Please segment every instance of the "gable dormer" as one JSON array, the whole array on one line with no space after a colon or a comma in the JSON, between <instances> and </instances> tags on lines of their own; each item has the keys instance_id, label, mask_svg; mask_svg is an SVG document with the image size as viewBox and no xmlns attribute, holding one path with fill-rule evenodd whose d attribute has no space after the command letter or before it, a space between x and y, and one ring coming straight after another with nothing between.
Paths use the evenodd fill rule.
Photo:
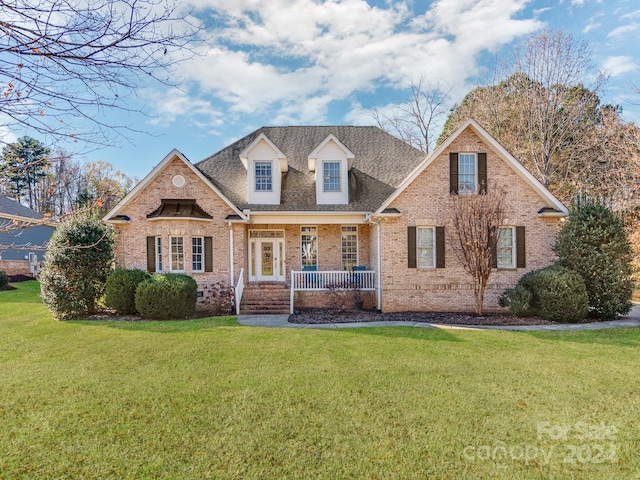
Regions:
<instances>
[{"instance_id":1,"label":"gable dormer","mask_svg":"<svg viewBox=\"0 0 640 480\"><path fill-rule=\"evenodd\" d=\"M329 204L349 204L349 194L348 173L353 163L355 155L331 133L308 157L308 166L310 171L315 173L316 195L316 202L318 205Z\"/></svg>"},{"instance_id":2,"label":"gable dormer","mask_svg":"<svg viewBox=\"0 0 640 480\"><path fill-rule=\"evenodd\" d=\"M280 204L282 177L282 173L288 172L288 164L285 156L265 134L261 133L253 142L240 153L240 158L247 172L248 204Z\"/></svg>"}]
</instances>

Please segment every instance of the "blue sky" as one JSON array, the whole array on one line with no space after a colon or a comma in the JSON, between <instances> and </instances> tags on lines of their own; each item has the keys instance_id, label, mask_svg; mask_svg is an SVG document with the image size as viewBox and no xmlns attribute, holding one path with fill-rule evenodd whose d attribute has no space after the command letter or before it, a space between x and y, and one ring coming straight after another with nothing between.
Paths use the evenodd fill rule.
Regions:
<instances>
[{"instance_id":1,"label":"blue sky","mask_svg":"<svg viewBox=\"0 0 640 480\"><path fill-rule=\"evenodd\" d=\"M182 64L174 79L180 89L151 84L138 89L138 100L129 98L130 106L140 106L145 115L110 112L107 119L147 133L128 133L129 141L122 141L119 146L99 149L78 158L109 161L129 175L142 178L175 147L195 163L262 125L373 124L366 109L383 108L407 98L406 82L422 77L452 89L451 101L459 101L491 71L494 58L504 59L514 45L528 34L544 28L561 29L590 42L593 63L611 75L602 101L622 105L627 120L640 121L640 94L633 90L632 83L640 84L640 6L636 0L441 0L437 1L355 0L332 1L302 0L189 0L181 2L191 7L211 38L197 47L201 55Z\"/></svg>"}]
</instances>

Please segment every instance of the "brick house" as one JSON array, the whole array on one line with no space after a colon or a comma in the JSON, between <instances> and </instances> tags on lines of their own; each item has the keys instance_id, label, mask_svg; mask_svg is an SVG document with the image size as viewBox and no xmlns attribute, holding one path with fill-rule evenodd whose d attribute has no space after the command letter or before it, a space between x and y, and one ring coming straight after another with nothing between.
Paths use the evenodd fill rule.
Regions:
<instances>
[{"instance_id":1,"label":"brick house","mask_svg":"<svg viewBox=\"0 0 640 480\"><path fill-rule=\"evenodd\" d=\"M39 213L30 208L23 205L4 195L0 195L0 270L4 271L9 275L19 275L36 276L41 268L44 254L48 246L51 237L55 231L56 223L48 220Z\"/></svg>"},{"instance_id":2,"label":"brick house","mask_svg":"<svg viewBox=\"0 0 640 480\"><path fill-rule=\"evenodd\" d=\"M200 289L199 305L205 309L212 300L212 285L223 284L234 287L239 310L247 312L288 311L294 307L329 305L338 285L361 295L366 306L385 311L474 311L472 280L448 249L445 232L451 193L475 195L480 185L499 185L506 188L507 217L501 235L498 263L487 289L485 309L497 309L497 298L504 289L513 286L525 272L549 265L554 259L552 247L561 220L568 214L566 207L476 122L470 119L428 156L376 127L331 126L315 127L263 127L194 165L174 149L103 219L116 227L116 263L127 268L141 268L153 272L182 272L195 277Z\"/></svg>"}]
</instances>

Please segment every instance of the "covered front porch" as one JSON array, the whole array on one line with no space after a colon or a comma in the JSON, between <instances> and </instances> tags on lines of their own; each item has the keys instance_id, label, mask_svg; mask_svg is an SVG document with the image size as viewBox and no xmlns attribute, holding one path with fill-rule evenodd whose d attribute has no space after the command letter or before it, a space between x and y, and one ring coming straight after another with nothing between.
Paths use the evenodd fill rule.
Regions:
<instances>
[{"instance_id":1,"label":"covered front porch","mask_svg":"<svg viewBox=\"0 0 640 480\"><path fill-rule=\"evenodd\" d=\"M281 308L282 289L286 290L288 299L287 311L292 312L297 308L314 307L336 307L340 299L347 303L350 297L364 301L365 308L377 308L376 246L372 240L377 237L372 233L376 227L359 219L359 224L351 217L352 224L328 223L329 218L323 218L324 224L316 219L316 225L298 224L280 224L273 222L266 224L249 223L244 225L244 231L246 259L235 287L237 310L246 312L250 302L254 314L261 310L260 303L265 306L262 310L267 311L273 296L277 296ZM249 292L250 301L242 302L245 285ZM240 232L236 231L236 240L240 239ZM273 287L280 284L281 289Z\"/></svg>"}]
</instances>

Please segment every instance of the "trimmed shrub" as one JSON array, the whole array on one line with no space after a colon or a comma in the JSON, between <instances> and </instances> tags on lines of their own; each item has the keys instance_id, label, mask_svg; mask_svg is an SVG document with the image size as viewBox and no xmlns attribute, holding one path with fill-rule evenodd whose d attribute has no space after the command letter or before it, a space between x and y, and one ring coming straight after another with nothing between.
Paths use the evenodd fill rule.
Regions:
<instances>
[{"instance_id":1,"label":"trimmed shrub","mask_svg":"<svg viewBox=\"0 0 640 480\"><path fill-rule=\"evenodd\" d=\"M159 319L169 319L186 318L194 314L197 297L197 284L195 280L187 275L175 274L165 274L163 275L154 275L138 285L135 296L135 308L144 318Z\"/></svg>"},{"instance_id":2,"label":"trimmed shrub","mask_svg":"<svg viewBox=\"0 0 640 480\"><path fill-rule=\"evenodd\" d=\"M603 319L612 319L619 315L626 315L631 309L631 299L634 285L631 264L632 252L623 221L611 210L600 203L588 203L577 203L573 206L568 220L560 231L554 249L559 258L558 263L580 273L583 278L588 292L590 315Z\"/></svg>"},{"instance_id":3,"label":"trimmed shrub","mask_svg":"<svg viewBox=\"0 0 640 480\"><path fill-rule=\"evenodd\" d=\"M2 290L9 286L9 277L7 273L3 270L0 270L0 290Z\"/></svg>"},{"instance_id":4,"label":"trimmed shrub","mask_svg":"<svg viewBox=\"0 0 640 480\"><path fill-rule=\"evenodd\" d=\"M125 315L138 313L135 306L135 295L138 285L142 282L152 277L148 272L138 269L132 269L116 268L107 279L105 291L105 305L109 308L113 309L116 313Z\"/></svg>"},{"instance_id":5,"label":"trimmed shrub","mask_svg":"<svg viewBox=\"0 0 640 480\"><path fill-rule=\"evenodd\" d=\"M584 281L580 274L565 267L555 265L527 273L519 280L519 285L532 293L531 307L535 314L547 320L565 323L571 323L579 321L585 317L588 311L588 296Z\"/></svg>"},{"instance_id":6,"label":"trimmed shrub","mask_svg":"<svg viewBox=\"0 0 640 480\"><path fill-rule=\"evenodd\" d=\"M533 316L535 313L532 307L532 302L533 296L532 291L519 284L512 288L507 290L499 297L498 302L501 307L508 307L510 312L514 315L520 317L524 317Z\"/></svg>"},{"instance_id":7,"label":"trimmed shrub","mask_svg":"<svg viewBox=\"0 0 640 480\"><path fill-rule=\"evenodd\" d=\"M64 320L82 317L95 312L96 300L102 297L108 275L111 270L113 259L113 242L112 229L96 218L87 215L73 217L59 225L51 238L49 246L44 258L45 264L39 277L41 289L41 298L56 318Z\"/></svg>"}]
</instances>

